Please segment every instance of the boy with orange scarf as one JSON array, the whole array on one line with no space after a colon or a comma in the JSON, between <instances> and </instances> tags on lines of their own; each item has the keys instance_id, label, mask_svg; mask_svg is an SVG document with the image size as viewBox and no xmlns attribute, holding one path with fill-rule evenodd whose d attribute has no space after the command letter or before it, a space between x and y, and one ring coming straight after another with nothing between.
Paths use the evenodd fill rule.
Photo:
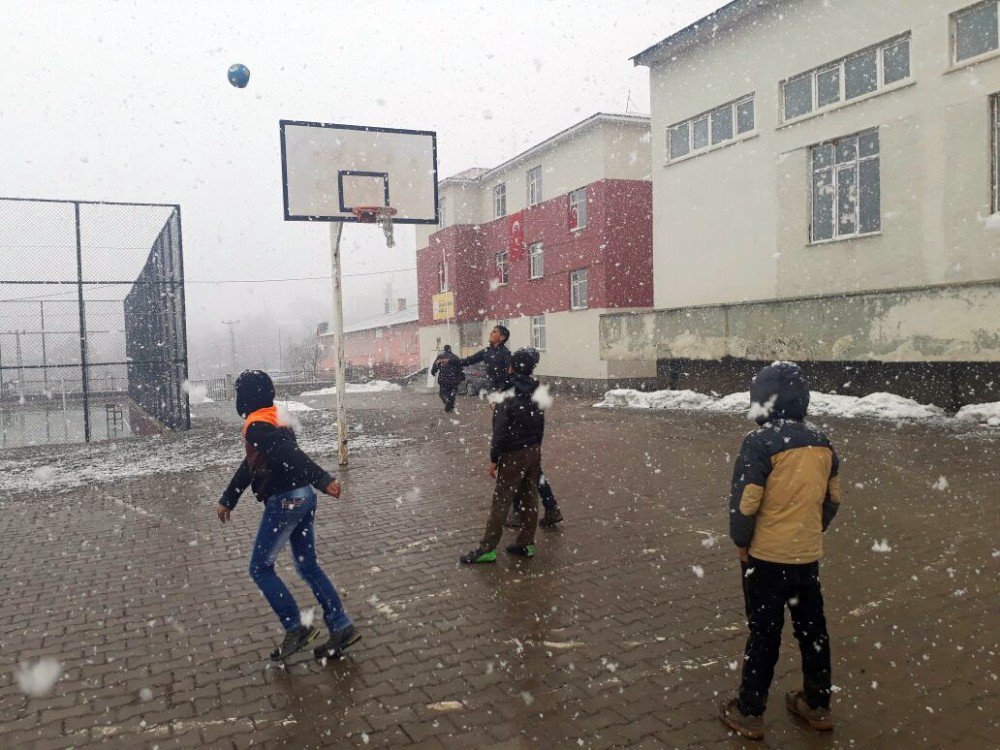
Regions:
<instances>
[{"instance_id":1,"label":"boy with orange scarf","mask_svg":"<svg viewBox=\"0 0 1000 750\"><path fill-rule=\"evenodd\" d=\"M296 569L321 604L330 636L328 642L313 651L318 659L335 657L361 637L345 612L336 589L318 564L315 551L314 525L316 508L316 488L338 499L342 490L334 477L319 466L298 447L293 430L281 422L274 404L275 390L271 378L263 371L247 370L235 382L237 412L246 420L243 429L246 456L219 501L217 512L220 522L226 523L244 490L249 486L264 507L249 566L249 573L279 618L286 632L284 640L270 655L279 662L315 641L321 633L317 628L302 623L298 607L291 593L274 571L276 556L286 543L290 544Z\"/></svg>"}]
</instances>

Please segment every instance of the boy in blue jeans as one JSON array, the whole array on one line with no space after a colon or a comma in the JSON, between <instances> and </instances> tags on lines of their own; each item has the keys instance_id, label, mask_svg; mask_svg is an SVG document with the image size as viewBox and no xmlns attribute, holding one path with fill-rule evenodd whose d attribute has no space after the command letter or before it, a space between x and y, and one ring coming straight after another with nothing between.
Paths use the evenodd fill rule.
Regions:
<instances>
[{"instance_id":1,"label":"boy in blue jeans","mask_svg":"<svg viewBox=\"0 0 1000 750\"><path fill-rule=\"evenodd\" d=\"M313 652L318 659L335 657L361 637L345 612L336 589L318 564L315 549L314 525L316 502L314 487L336 498L340 497L341 487L334 477L316 464L297 446L294 430L280 422L274 402L275 391L272 380L264 371L244 371L235 382L237 412L246 420L243 429L246 456L219 501L217 512L220 522L226 523L244 490L249 486L265 507L249 564L249 573L279 618L286 632L284 639L271 654L272 660L281 661L315 641L321 633L317 628L302 624L299 609L291 593L274 571L274 562L285 543L290 544L296 569L309 586L322 607L331 638Z\"/></svg>"}]
</instances>

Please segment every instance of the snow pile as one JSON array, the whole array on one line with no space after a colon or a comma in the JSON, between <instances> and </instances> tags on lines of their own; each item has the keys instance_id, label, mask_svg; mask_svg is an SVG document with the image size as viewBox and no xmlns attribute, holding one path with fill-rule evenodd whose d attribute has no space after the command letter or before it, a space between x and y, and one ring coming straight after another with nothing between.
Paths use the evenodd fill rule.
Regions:
<instances>
[{"instance_id":1,"label":"snow pile","mask_svg":"<svg viewBox=\"0 0 1000 750\"><path fill-rule=\"evenodd\" d=\"M745 414L752 420L770 413L773 404L751 404L749 393L735 393L719 398L687 390L645 392L629 389L607 390L604 400L594 406L601 408L622 408L702 410ZM920 420L945 417L945 411L938 406L921 404L911 399L887 393L875 393L862 397L827 394L813 391L810 395L809 415L814 416L824 416L850 418L868 418L902 420ZM997 404L997 417L1000 418L1000 404Z\"/></svg>"},{"instance_id":2,"label":"snow pile","mask_svg":"<svg viewBox=\"0 0 1000 750\"><path fill-rule=\"evenodd\" d=\"M872 547L872 551L882 553L886 553L890 552L892 548L888 543L887 539L882 539L881 542L877 540L874 543Z\"/></svg>"},{"instance_id":3,"label":"snow pile","mask_svg":"<svg viewBox=\"0 0 1000 750\"><path fill-rule=\"evenodd\" d=\"M15 674L16 681L21 692L30 697L41 697L50 693L55 684L63 674L62 664L54 659L44 658L34 663L21 663Z\"/></svg>"},{"instance_id":4,"label":"snow pile","mask_svg":"<svg viewBox=\"0 0 1000 750\"><path fill-rule=\"evenodd\" d=\"M317 410L299 401L288 401L282 403L289 413L298 412L309 412Z\"/></svg>"},{"instance_id":5,"label":"snow pile","mask_svg":"<svg viewBox=\"0 0 1000 750\"><path fill-rule=\"evenodd\" d=\"M995 427L1000 427L1000 402L990 402L992 403L973 404L963 407L956 413L956 419L984 424Z\"/></svg>"},{"instance_id":6,"label":"snow pile","mask_svg":"<svg viewBox=\"0 0 1000 750\"><path fill-rule=\"evenodd\" d=\"M401 385L381 380L373 380L366 383L359 384L353 383L346 383L346 393L362 393L385 392L401 391ZM302 397L307 397L336 395L337 391L335 386L325 388L313 391L308 391L299 395Z\"/></svg>"}]
</instances>

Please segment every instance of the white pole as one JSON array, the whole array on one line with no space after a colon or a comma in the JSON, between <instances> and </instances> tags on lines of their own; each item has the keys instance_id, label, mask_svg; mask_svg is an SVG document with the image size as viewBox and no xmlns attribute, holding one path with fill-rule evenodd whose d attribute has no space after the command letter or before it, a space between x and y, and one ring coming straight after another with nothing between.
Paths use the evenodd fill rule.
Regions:
<instances>
[{"instance_id":1,"label":"white pole","mask_svg":"<svg viewBox=\"0 0 1000 750\"><path fill-rule=\"evenodd\" d=\"M335 343L336 355L335 380L337 405L337 415L339 458L338 462L340 466L346 466L348 462L348 428L346 404L345 357L340 248L340 243L343 226L342 222L331 222L332 303L332 325Z\"/></svg>"}]
</instances>

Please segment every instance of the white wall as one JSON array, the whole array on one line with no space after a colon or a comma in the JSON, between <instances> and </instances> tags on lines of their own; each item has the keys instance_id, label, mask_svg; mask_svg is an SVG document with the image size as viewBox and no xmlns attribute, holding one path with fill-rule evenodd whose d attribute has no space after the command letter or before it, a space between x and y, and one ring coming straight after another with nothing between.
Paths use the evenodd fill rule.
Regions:
<instances>
[{"instance_id":1,"label":"white wall","mask_svg":"<svg viewBox=\"0 0 1000 750\"><path fill-rule=\"evenodd\" d=\"M673 53L675 60L651 67L655 306L660 308L1000 279L1000 234L988 230L983 220L990 211L989 95L1000 91L1000 55L975 65L950 70L949 14L971 4L969 0L886 0L876 3L859 0L782 2L707 43ZM879 125L881 150L881 235L809 246L809 145ZM909 30L912 85L782 127L780 81ZM666 135L668 126L751 92L756 94L757 137L666 166Z\"/></svg>"}]
</instances>

